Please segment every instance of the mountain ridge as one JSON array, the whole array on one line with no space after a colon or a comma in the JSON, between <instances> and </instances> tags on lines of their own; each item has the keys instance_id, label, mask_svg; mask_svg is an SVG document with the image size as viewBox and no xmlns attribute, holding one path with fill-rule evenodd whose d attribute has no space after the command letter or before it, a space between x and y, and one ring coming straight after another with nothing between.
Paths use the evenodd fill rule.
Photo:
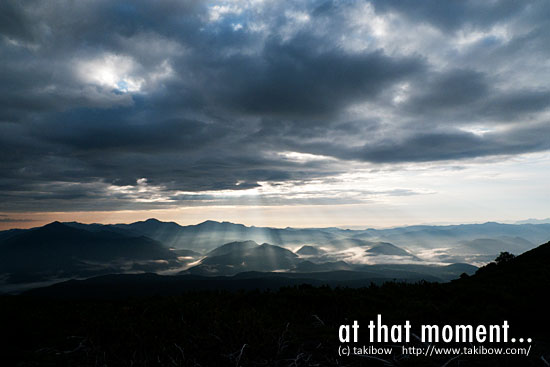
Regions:
<instances>
[{"instance_id":1,"label":"mountain ridge","mask_svg":"<svg viewBox=\"0 0 550 367\"><path fill-rule=\"evenodd\" d=\"M550 224L511 225L492 222L447 226L416 226L378 230L355 230L332 228L321 229L249 227L228 222L205 221L196 225L182 226L174 222L164 222L152 218L139 222L112 225L52 222L44 226L25 230L0 231L0 275L9 282L26 282L31 280L60 279L64 277L87 277L108 273L181 271L205 275L231 275L247 271L278 271L295 272L374 269L367 267L378 264L383 265L386 274L399 270L397 264L406 264L408 270L414 273L415 265L467 263L477 265L483 265L496 257L500 251L523 253L535 245L525 238L550 237ZM428 276L431 270L427 267L417 270ZM232 244L242 249L228 251ZM259 241L268 238L275 242ZM444 275L442 279L448 280L450 276Z\"/></svg>"}]
</instances>

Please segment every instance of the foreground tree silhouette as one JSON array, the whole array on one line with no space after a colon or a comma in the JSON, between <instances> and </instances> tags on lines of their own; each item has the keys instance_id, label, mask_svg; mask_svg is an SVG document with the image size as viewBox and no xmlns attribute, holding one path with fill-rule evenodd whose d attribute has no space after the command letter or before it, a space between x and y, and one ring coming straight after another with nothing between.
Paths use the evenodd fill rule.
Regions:
<instances>
[{"instance_id":1,"label":"foreground tree silhouette","mask_svg":"<svg viewBox=\"0 0 550 367\"><path fill-rule=\"evenodd\" d=\"M505 252L501 252L495 259L495 261L497 264L498 265L502 264L507 263L516 257L515 256L515 255L511 253L504 251Z\"/></svg>"}]
</instances>

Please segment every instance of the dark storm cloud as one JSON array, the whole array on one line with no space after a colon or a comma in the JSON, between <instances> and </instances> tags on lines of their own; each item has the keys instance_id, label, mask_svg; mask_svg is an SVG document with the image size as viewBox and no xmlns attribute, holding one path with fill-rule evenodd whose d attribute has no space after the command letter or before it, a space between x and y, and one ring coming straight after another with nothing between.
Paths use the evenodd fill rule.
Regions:
<instances>
[{"instance_id":1,"label":"dark storm cloud","mask_svg":"<svg viewBox=\"0 0 550 367\"><path fill-rule=\"evenodd\" d=\"M504 21L516 15L525 8L530 6L529 2L524 1L508 0L485 2L481 2L473 0L462 1L460 0L453 0L447 1L443 4L437 0L404 1L396 0L376 0L374 3L377 11L384 13L393 11L398 13L415 21L427 22L436 26L446 31L452 32L465 26L484 27L488 27L500 21Z\"/></svg>"},{"instance_id":2,"label":"dark storm cloud","mask_svg":"<svg viewBox=\"0 0 550 367\"><path fill-rule=\"evenodd\" d=\"M220 94L218 101L240 112L270 116L311 118L326 115L332 115L351 103L375 97L384 87L415 73L422 69L422 61L414 58L391 58L379 50L370 53L350 54L343 53L341 49L318 50L325 40L300 35L285 43L279 37L267 39L261 54L252 58L231 58L220 62L216 67L216 78L220 78L219 71L223 72Z\"/></svg>"},{"instance_id":3,"label":"dark storm cloud","mask_svg":"<svg viewBox=\"0 0 550 367\"><path fill-rule=\"evenodd\" d=\"M284 182L302 183L331 177L349 170L346 162L392 163L467 159L487 156L520 154L550 149L546 137L550 133L546 116L550 101L548 74L548 4L498 1L487 4L476 2L320 2L212 3L196 1L129 2L5 1L0 8L0 210L71 210L156 208L183 202L217 201L217 197L196 192L211 190L240 190ZM323 159L292 159L287 152L321 155ZM272 203L285 201L272 197Z\"/></svg>"},{"instance_id":4,"label":"dark storm cloud","mask_svg":"<svg viewBox=\"0 0 550 367\"><path fill-rule=\"evenodd\" d=\"M400 141L376 146L365 146L361 151L357 153L360 158L367 160L381 162L401 162L405 160L410 162L459 159L498 155L527 153L550 149L550 142L545 138L550 132L549 124L545 123L535 127L514 129L504 133L488 133L481 135L460 131L434 132L412 135Z\"/></svg>"},{"instance_id":5,"label":"dark storm cloud","mask_svg":"<svg viewBox=\"0 0 550 367\"><path fill-rule=\"evenodd\" d=\"M31 28L32 24L31 19L28 19L25 14L24 4L20 2L14 2L9 1L0 3L0 31L2 34L7 36L25 40L33 38Z\"/></svg>"},{"instance_id":6,"label":"dark storm cloud","mask_svg":"<svg viewBox=\"0 0 550 367\"><path fill-rule=\"evenodd\" d=\"M497 90L494 85L496 81L489 80L488 76L474 70L456 69L432 75L419 86L419 88L407 102L405 108L406 112L427 118L431 118L436 124L448 120L452 125L458 122L467 123L478 123L485 120L495 120L501 123L508 121L517 122L517 119L527 119L531 113L543 112L550 104L550 90L540 89L525 89L515 90L511 88L505 91Z\"/></svg>"},{"instance_id":7,"label":"dark storm cloud","mask_svg":"<svg viewBox=\"0 0 550 367\"><path fill-rule=\"evenodd\" d=\"M486 96L488 91L488 84L483 74L472 70L465 70L460 69L448 71L439 75L435 75L423 85L421 85L417 95L412 98L408 103L413 111L421 113L428 113L440 110L454 109L473 104Z\"/></svg>"}]
</instances>

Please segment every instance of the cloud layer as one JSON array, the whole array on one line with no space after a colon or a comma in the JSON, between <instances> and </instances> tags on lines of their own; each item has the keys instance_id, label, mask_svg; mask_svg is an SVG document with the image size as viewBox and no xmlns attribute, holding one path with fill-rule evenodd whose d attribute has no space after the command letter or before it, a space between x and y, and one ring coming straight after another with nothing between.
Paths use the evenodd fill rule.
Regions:
<instances>
[{"instance_id":1,"label":"cloud layer","mask_svg":"<svg viewBox=\"0 0 550 367\"><path fill-rule=\"evenodd\" d=\"M251 0L226 2L168 1L1 2L0 10L0 211L97 210L152 208L173 205L235 203L239 192L263 188L265 204L305 199L326 203L337 197L340 203L357 202L359 194L350 196L327 189L323 195L306 190L281 190L289 184L297 187L320 182L330 186L330 180L354 170L359 165L374 170L384 166L517 155L549 150L550 63L550 5L545 2L494 1L420 2L384 1L341 1L275 2ZM415 194L409 191L388 190L383 195ZM364 190L363 198L381 193Z\"/></svg>"}]
</instances>

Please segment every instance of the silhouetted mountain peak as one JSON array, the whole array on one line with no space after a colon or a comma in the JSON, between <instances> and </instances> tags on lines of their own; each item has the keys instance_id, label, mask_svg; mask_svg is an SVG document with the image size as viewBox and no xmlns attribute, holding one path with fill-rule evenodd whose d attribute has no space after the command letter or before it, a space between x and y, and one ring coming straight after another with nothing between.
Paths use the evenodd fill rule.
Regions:
<instances>
[{"instance_id":1,"label":"silhouetted mountain peak","mask_svg":"<svg viewBox=\"0 0 550 367\"><path fill-rule=\"evenodd\" d=\"M236 241L225 244L209 252L207 256L211 257L215 256L219 256L237 252L241 253L253 248L259 247L259 245L254 241L247 240L249 241Z\"/></svg>"},{"instance_id":2,"label":"silhouetted mountain peak","mask_svg":"<svg viewBox=\"0 0 550 367\"><path fill-rule=\"evenodd\" d=\"M23 232L11 238L10 241L16 240L18 239L47 241L51 240L64 238L68 238L82 234L88 235L92 233L85 230L76 228L59 222L55 221L41 227L33 229L32 230Z\"/></svg>"},{"instance_id":3,"label":"silhouetted mountain peak","mask_svg":"<svg viewBox=\"0 0 550 367\"><path fill-rule=\"evenodd\" d=\"M50 223L43 226L44 227L48 227L55 226L64 225L60 222L58 221L54 221Z\"/></svg>"},{"instance_id":4,"label":"silhouetted mountain peak","mask_svg":"<svg viewBox=\"0 0 550 367\"><path fill-rule=\"evenodd\" d=\"M61 230L65 229L70 228L70 227L58 221L55 221L48 224L47 224L40 228L38 229L47 230Z\"/></svg>"},{"instance_id":5,"label":"silhouetted mountain peak","mask_svg":"<svg viewBox=\"0 0 550 367\"><path fill-rule=\"evenodd\" d=\"M161 223L161 221L155 218L150 218L144 221L146 223Z\"/></svg>"},{"instance_id":6,"label":"silhouetted mountain peak","mask_svg":"<svg viewBox=\"0 0 550 367\"><path fill-rule=\"evenodd\" d=\"M203 222L202 222L196 225L199 226L207 226L220 225L223 223L211 220L207 220Z\"/></svg>"},{"instance_id":7,"label":"silhouetted mountain peak","mask_svg":"<svg viewBox=\"0 0 550 367\"><path fill-rule=\"evenodd\" d=\"M148 220L135 222L131 224L130 225L130 226L134 225L135 226L142 226L144 225L152 227L166 226L167 225L172 226L176 226L180 227L180 225L172 221L168 222L161 221L155 218L149 218Z\"/></svg>"},{"instance_id":8,"label":"silhouetted mountain peak","mask_svg":"<svg viewBox=\"0 0 550 367\"><path fill-rule=\"evenodd\" d=\"M230 222L226 221L220 222L211 220L207 220L203 222L196 225L196 227L212 229L218 229L241 228L249 228L241 224L237 224Z\"/></svg>"}]
</instances>

